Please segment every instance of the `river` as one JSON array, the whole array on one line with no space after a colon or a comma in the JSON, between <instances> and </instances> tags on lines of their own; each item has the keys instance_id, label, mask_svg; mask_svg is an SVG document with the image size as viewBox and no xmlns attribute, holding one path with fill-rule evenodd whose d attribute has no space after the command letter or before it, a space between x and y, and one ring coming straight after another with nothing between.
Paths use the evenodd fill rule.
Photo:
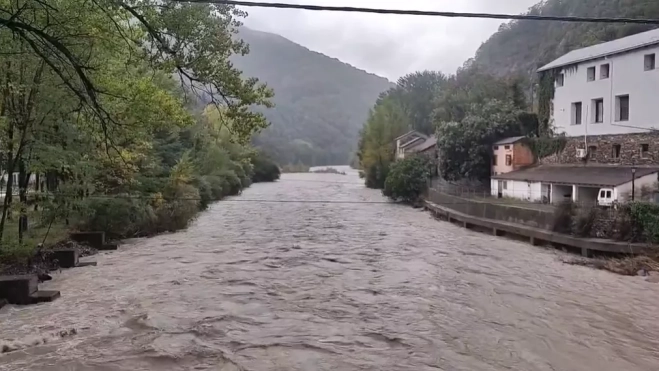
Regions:
<instances>
[{"instance_id":1,"label":"river","mask_svg":"<svg viewBox=\"0 0 659 371\"><path fill-rule=\"evenodd\" d=\"M97 255L98 266L65 270L41 288L62 290L62 298L52 303L23 307L10 306L0 310L0 344L17 350L0 355L0 370L259 370L411 370L630 371L659 369L659 285L646 282L640 277L621 277L610 273L560 263L559 253L471 231L431 219L428 213L400 205L386 204L378 191L365 189L353 171L349 175L313 174L284 175L278 183L254 185L237 197L215 204L186 231L126 242L119 251ZM74 329L77 334L61 337L57 333Z\"/></svg>"}]
</instances>

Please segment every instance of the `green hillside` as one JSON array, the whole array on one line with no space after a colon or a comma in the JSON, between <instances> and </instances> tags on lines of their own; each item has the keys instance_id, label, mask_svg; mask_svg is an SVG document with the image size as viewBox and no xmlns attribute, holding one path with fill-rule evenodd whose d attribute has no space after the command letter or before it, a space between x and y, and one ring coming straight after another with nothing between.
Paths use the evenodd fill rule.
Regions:
<instances>
[{"instance_id":1,"label":"green hillside","mask_svg":"<svg viewBox=\"0 0 659 371\"><path fill-rule=\"evenodd\" d=\"M275 92L275 108L262 110L272 125L255 138L255 144L263 148L281 164L303 163L309 165L348 164L356 148L359 130L368 117L368 112L380 94L394 85L386 79L363 71L335 59L310 50L278 35L242 28L239 36L250 45L250 54L234 59L234 64L248 76L254 76L267 83Z\"/></svg>"},{"instance_id":2,"label":"green hillside","mask_svg":"<svg viewBox=\"0 0 659 371\"><path fill-rule=\"evenodd\" d=\"M574 49L579 48L649 30L654 26L626 24L575 23L544 21L514 21L503 25L479 48L473 62L487 72L500 76L514 74L533 74L538 67ZM532 7L527 14L534 15L634 18L659 18L659 0L545 0Z\"/></svg>"}]
</instances>

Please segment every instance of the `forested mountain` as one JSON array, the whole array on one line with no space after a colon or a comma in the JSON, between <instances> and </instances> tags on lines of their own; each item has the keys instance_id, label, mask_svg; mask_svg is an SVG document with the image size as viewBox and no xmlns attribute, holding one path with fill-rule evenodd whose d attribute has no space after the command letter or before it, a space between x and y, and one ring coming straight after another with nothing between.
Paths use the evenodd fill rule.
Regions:
<instances>
[{"instance_id":1,"label":"forested mountain","mask_svg":"<svg viewBox=\"0 0 659 371\"><path fill-rule=\"evenodd\" d=\"M533 72L540 66L574 49L579 48L649 30L655 26L626 24L588 23L575 23L544 21L514 21L503 25L481 46L472 62L481 67L487 72L498 75L525 74L533 76ZM655 0L544 0L529 9L528 15L602 17L631 18L659 18L659 1Z\"/></svg>"},{"instance_id":2,"label":"forested mountain","mask_svg":"<svg viewBox=\"0 0 659 371\"><path fill-rule=\"evenodd\" d=\"M302 163L312 165L347 164L356 148L359 130L368 117L368 112L380 94L394 85L386 79L363 71L335 59L310 50L278 35L253 30L243 27L238 36L249 44L250 52L247 56L233 58L236 67L244 72L244 76L257 77L275 91L275 107L270 109L260 108L272 125L255 138L255 144L270 154L282 165Z\"/></svg>"}]
</instances>

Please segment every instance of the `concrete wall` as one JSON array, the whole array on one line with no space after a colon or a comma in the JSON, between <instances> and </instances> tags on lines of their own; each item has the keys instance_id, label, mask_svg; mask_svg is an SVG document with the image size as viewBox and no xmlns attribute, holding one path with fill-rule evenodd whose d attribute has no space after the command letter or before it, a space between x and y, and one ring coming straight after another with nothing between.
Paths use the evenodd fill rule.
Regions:
<instances>
[{"instance_id":1,"label":"concrete wall","mask_svg":"<svg viewBox=\"0 0 659 371\"><path fill-rule=\"evenodd\" d=\"M541 183L535 182L518 181L508 180L502 180L502 184L506 181L506 189L502 189L502 196L507 197L534 202L538 202L542 200L542 192ZM499 181L495 179L491 179L491 188L493 196L498 196L499 186Z\"/></svg>"},{"instance_id":2,"label":"concrete wall","mask_svg":"<svg viewBox=\"0 0 659 371\"><path fill-rule=\"evenodd\" d=\"M553 213L549 211L518 207L514 205L508 205L483 202L449 195L431 189L428 193L428 200L436 204L473 216L509 222L517 223L533 227L551 230L553 225Z\"/></svg>"},{"instance_id":3,"label":"concrete wall","mask_svg":"<svg viewBox=\"0 0 659 371\"><path fill-rule=\"evenodd\" d=\"M561 69L564 76L564 86L556 88L555 93L553 115L553 122L557 132L564 132L568 136L600 135L611 134L644 133L648 131L641 128L659 128L659 117L656 113L657 97L657 88L659 84L659 69L644 71L644 56L655 52L657 59L657 67L659 67L659 46L650 47L579 64L576 68ZM630 95L629 121L616 121L616 97L622 95ZM604 117L602 123L594 123L593 106L591 102L595 99L604 99ZM576 102L582 102L582 125L574 125L572 119L572 105ZM604 79L600 78L601 65L609 63L609 78ZM595 81L588 81L587 72L589 67L596 67Z\"/></svg>"}]
</instances>

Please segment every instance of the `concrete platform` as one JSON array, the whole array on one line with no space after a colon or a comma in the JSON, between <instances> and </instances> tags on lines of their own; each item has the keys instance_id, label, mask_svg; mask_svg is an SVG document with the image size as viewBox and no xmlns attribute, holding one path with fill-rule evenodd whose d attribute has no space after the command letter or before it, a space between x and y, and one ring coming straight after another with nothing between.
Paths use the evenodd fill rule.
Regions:
<instances>
[{"instance_id":1,"label":"concrete platform","mask_svg":"<svg viewBox=\"0 0 659 371\"><path fill-rule=\"evenodd\" d=\"M38 279L37 275L22 275L18 276L0 276L0 299L5 299L8 303L13 304L25 305L33 303L30 296L38 291Z\"/></svg>"},{"instance_id":2,"label":"concrete platform","mask_svg":"<svg viewBox=\"0 0 659 371\"><path fill-rule=\"evenodd\" d=\"M58 291L38 291L30 295L31 304L34 304L46 302L51 302L55 300L61 296L60 292Z\"/></svg>"},{"instance_id":3,"label":"concrete platform","mask_svg":"<svg viewBox=\"0 0 659 371\"><path fill-rule=\"evenodd\" d=\"M453 222L458 222L467 229L473 226L477 226L481 228L486 228L492 231L491 233L498 236L513 235L528 238L529 243L533 245L538 245L546 243L564 246L579 249L584 256L590 256L595 252L626 254L636 255L645 253L653 249L649 245L643 244L632 243L601 239L589 238L580 238L558 233L544 229L536 228L520 224L476 217L459 212L444 206L442 206L426 201L426 210L428 210L435 216Z\"/></svg>"},{"instance_id":4,"label":"concrete platform","mask_svg":"<svg viewBox=\"0 0 659 371\"><path fill-rule=\"evenodd\" d=\"M104 244L102 247L98 248L97 249L97 250L102 251L113 251L118 250L118 244Z\"/></svg>"},{"instance_id":5,"label":"concrete platform","mask_svg":"<svg viewBox=\"0 0 659 371\"><path fill-rule=\"evenodd\" d=\"M79 257L80 253L78 249L73 248L71 249L62 249L52 250L53 258L58 260L59 267L64 268L72 268L78 266L79 262Z\"/></svg>"},{"instance_id":6,"label":"concrete platform","mask_svg":"<svg viewBox=\"0 0 659 371\"><path fill-rule=\"evenodd\" d=\"M88 244L90 246L99 250L102 250L103 246L106 245L105 240L105 232L77 232L70 234L70 238L76 242Z\"/></svg>"}]
</instances>

